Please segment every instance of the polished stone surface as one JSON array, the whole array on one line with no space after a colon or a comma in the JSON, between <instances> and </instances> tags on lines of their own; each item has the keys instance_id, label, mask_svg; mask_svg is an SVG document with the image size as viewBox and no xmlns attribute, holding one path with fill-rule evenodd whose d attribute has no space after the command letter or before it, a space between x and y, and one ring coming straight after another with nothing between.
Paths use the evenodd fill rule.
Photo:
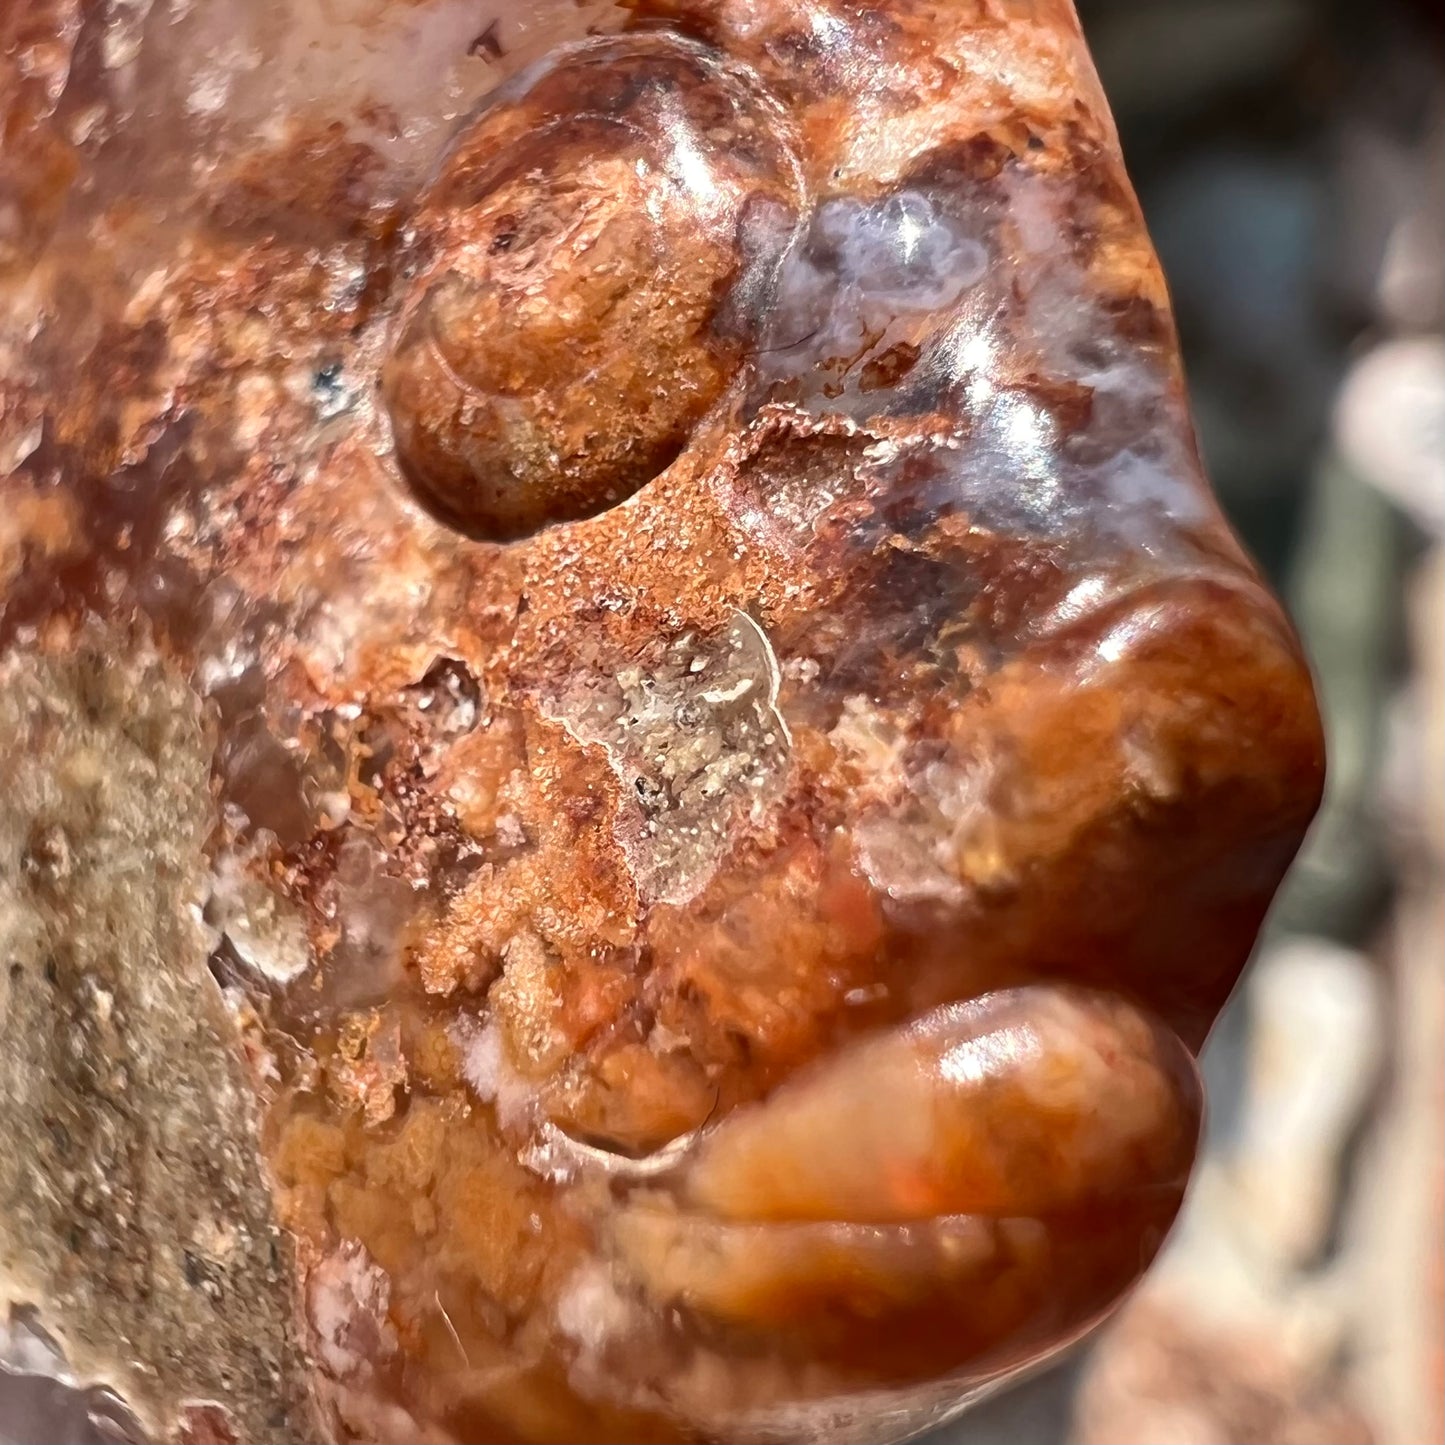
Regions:
<instances>
[{"instance_id":1,"label":"polished stone surface","mask_svg":"<svg viewBox=\"0 0 1445 1445\"><path fill-rule=\"evenodd\" d=\"M1180 1206L1202 1103L1193 1062L1317 802L1323 759L1310 679L1289 625L1221 518L1198 466L1166 295L1072 11L1058 0L856 6L833 0L637 0L625 7L520 6L479 27L474 5L391 3L75 7L47 0L7 35L7 198L0 240L0 572L10 664L44 679L98 634L128 677L134 651L208 721L214 807L188 857L207 877L208 978L159 950L161 973L221 985L255 1086L279 1244L270 1303L278 1342L298 1317L322 1428L337 1438L479 1440L901 1440L1087 1332L1147 1266ZM160 1435L251 1430L251 1400L218 1399L194 1367L163 1360L144 1422ZM75 936L106 929L79 892L57 905ZM73 1321L43 1320L75 1357Z\"/></svg>"}]
</instances>

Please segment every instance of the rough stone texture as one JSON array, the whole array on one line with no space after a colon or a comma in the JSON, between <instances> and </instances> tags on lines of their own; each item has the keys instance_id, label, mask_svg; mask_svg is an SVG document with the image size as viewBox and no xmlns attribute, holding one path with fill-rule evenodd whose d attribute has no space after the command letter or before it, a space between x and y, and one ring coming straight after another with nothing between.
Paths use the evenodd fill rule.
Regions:
<instances>
[{"instance_id":1,"label":"rough stone texture","mask_svg":"<svg viewBox=\"0 0 1445 1445\"><path fill-rule=\"evenodd\" d=\"M206 1412L218 1408L228 1439L300 1438L313 1429L300 1353L285 1302L293 1281L290 1244L280 1235L258 1160L254 1112L232 1025L207 969L208 938L198 916L206 885L202 846L215 817L207 784L211 746L194 697L173 671L125 632L90 626L55 630L24 656L12 652L0 670L0 934L0 1107L7 1127L0 1157L0 1300L58 1344L63 1371L116 1392L146 1429L211 1440Z\"/></svg>"},{"instance_id":2,"label":"rough stone texture","mask_svg":"<svg viewBox=\"0 0 1445 1445\"><path fill-rule=\"evenodd\" d=\"M49 89L16 91L6 114L68 164L25 169L25 241L0 271L0 446L7 464L0 641L21 668L56 627L144 628L183 684L151 703L214 720L214 827L188 849L187 878L209 873L214 970L243 1018L278 1216L297 1242L298 1286L266 1295L277 1339L295 1305L329 1435L374 1440L873 1440L913 1434L1087 1332L1149 1263L1178 1209L1199 1129L1198 1050L1318 801L1322 750L1310 679L1288 623L1224 523L1199 470L1165 292L1072 11L1058 0L856 6L825 0L644 0L616 9L528 8L479 26L473 5L259 0L250 5L95 5L53 31Z\"/></svg>"}]
</instances>

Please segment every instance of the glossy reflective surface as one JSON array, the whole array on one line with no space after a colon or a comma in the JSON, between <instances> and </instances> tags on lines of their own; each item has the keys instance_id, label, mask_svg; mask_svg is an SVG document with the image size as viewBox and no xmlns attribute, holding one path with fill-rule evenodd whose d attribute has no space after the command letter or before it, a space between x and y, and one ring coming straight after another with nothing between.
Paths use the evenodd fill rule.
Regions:
<instances>
[{"instance_id":1,"label":"glossy reflective surface","mask_svg":"<svg viewBox=\"0 0 1445 1445\"><path fill-rule=\"evenodd\" d=\"M640 0L620 9L517 8L477 35L467 6L358 4L323 28L302 0L143 16L132 51L53 10L50 88L31 89L16 133L66 164L26 171L26 237L0 280L10 531L0 534L10 668L53 668L98 628L117 653L151 645L214 726L214 824L203 850L212 959L246 1043L293 1287L270 1291L279 1318L294 1306L323 1429L339 1438L482 1440L899 1440L1081 1334L1152 1259L1181 1201L1199 1126L1198 1050L1317 802L1322 760L1311 684L1289 626L1225 526L1198 468L1166 297L1071 10L1055 1L854 6L827 0Z\"/></svg>"},{"instance_id":2,"label":"glossy reflective surface","mask_svg":"<svg viewBox=\"0 0 1445 1445\"><path fill-rule=\"evenodd\" d=\"M593 42L571 50L512 87L516 98L494 98L455 143L415 220L408 266L417 273L395 324L396 339L381 376L399 462L422 495L462 529L499 541L601 511L630 495L672 463L738 371L800 208L800 181L764 95L712 50L654 34Z\"/></svg>"}]
</instances>

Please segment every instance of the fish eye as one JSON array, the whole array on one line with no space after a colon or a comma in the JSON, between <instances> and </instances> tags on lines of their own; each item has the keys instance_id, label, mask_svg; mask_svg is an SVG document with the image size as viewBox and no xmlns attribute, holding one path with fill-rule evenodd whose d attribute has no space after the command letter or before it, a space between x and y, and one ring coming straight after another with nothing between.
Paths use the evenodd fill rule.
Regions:
<instances>
[{"instance_id":1,"label":"fish eye","mask_svg":"<svg viewBox=\"0 0 1445 1445\"><path fill-rule=\"evenodd\" d=\"M492 104L459 135L413 226L415 278L401 308L381 380L398 466L419 499L438 517L476 539L505 542L602 512L632 495L672 464L739 370L759 300L759 285L799 209L793 169L755 92L699 46L662 35L588 43L565 51L526 90Z\"/></svg>"}]
</instances>

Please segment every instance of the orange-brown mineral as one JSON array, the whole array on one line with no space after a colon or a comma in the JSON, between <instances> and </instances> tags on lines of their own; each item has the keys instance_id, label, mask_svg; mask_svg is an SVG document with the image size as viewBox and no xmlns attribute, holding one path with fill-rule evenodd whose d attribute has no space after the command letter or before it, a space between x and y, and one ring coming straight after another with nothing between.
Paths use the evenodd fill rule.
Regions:
<instances>
[{"instance_id":1,"label":"orange-brown mineral","mask_svg":"<svg viewBox=\"0 0 1445 1445\"><path fill-rule=\"evenodd\" d=\"M0 6L0 922L14 961L0 991L0 1300L25 1309L72 1377L110 1386L154 1439L506 1442L901 1441L1089 1330L1149 1264L1180 1206L1200 1126L1199 1050L1317 803L1323 756L1310 678L1291 628L1224 522L1199 469L1166 293L1068 0L512 0L499 6L443 0L20 0Z\"/></svg>"}]
</instances>

